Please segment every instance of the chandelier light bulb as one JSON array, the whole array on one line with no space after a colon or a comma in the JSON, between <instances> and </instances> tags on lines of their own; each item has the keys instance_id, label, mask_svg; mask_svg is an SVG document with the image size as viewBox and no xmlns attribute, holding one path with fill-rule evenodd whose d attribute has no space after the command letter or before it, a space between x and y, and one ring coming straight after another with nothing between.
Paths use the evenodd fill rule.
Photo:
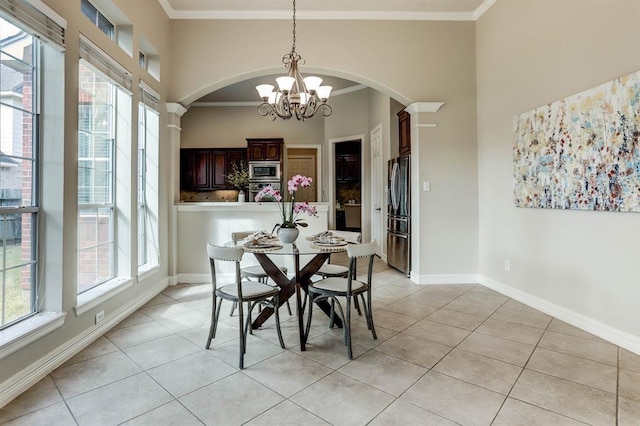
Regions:
<instances>
[{"instance_id":1,"label":"chandelier light bulb","mask_svg":"<svg viewBox=\"0 0 640 426\"><path fill-rule=\"evenodd\" d=\"M314 93L320 86L323 80L322 78L314 76L308 76L303 79L307 89L310 93Z\"/></svg>"},{"instance_id":2,"label":"chandelier light bulb","mask_svg":"<svg viewBox=\"0 0 640 426\"><path fill-rule=\"evenodd\" d=\"M280 90L284 93L290 92L292 88L295 81L295 78L288 76L282 76L284 77L280 77L276 78L276 81Z\"/></svg>"},{"instance_id":3,"label":"chandelier light bulb","mask_svg":"<svg viewBox=\"0 0 640 426\"><path fill-rule=\"evenodd\" d=\"M257 92L258 90L259 96L264 100L262 101L269 99L270 96L273 92L274 86L269 84L263 84L256 86L256 88Z\"/></svg>"},{"instance_id":4,"label":"chandelier light bulb","mask_svg":"<svg viewBox=\"0 0 640 426\"><path fill-rule=\"evenodd\" d=\"M332 86L319 86L317 90L317 96L324 102L326 102L330 95L332 88Z\"/></svg>"}]
</instances>

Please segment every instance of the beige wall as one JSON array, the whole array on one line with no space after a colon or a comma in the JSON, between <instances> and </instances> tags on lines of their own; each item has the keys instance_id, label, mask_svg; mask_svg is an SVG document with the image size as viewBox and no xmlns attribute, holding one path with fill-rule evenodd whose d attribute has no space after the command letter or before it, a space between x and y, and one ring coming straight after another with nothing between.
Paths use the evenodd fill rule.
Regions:
<instances>
[{"instance_id":1,"label":"beige wall","mask_svg":"<svg viewBox=\"0 0 640 426\"><path fill-rule=\"evenodd\" d=\"M83 345L78 336L86 336L95 326L95 313L103 309L107 321L110 315L129 302L141 297L154 284L166 282L168 258L168 217L172 201L170 191L160 191L159 215L161 266L158 272L147 279L135 283L129 288L82 315L76 316L73 308L76 304L76 236L77 204L78 60L79 32L97 44L132 73L134 85L133 108L133 124L137 118L137 85L140 78L159 92L164 102L170 78L169 62L169 20L156 0L138 0L134 1L114 0L115 4L134 25L134 52L138 51L138 40L141 35L155 47L161 58L162 82L158 83L138 66L137 53L135 59L129 56L80 13L80 0L44 0L42 1L67 21L66 36L67 47L65 55L64 90L61 94L64 98L64 146L57 147L64 150L64 174L56 184L64 186L63 196L64 205L57 209L46 210L45 214L51 214L54 210L64 217L49 217L45 237L62 236L55 250L49 253L41 261L51 263L51 268L61 271L60 283L51 276L44 277L48 293L44 302L50 310L53 306L48 302L61 299L57 307L67 314L62 327L31 344L1 360L0 384L61 346L70 344ZM165 150L160 151L160 188L169 188L170 157ZM166 111L161 111L160 145L165 147L167 118ZM133 126L131 155L135 160L137 135L137 126ZM130 188L136 188L135 161ZM135 192L131 193L131 205L135 207ZM0 386L0 395L7 391ZM58 289L62 286L61 297ZM45 139L44 144L52 141ZM60 264L56 263L60 255ZM130 268L135 271L135 264Z\"/></svg>"},{"instance_id":2,"label":"beige wall","mask_svg":"<svg viewBox=\"0 0 640 426\"><path fill-rule=\"evenodd\" d=\"M475 68L475 22L373 21L323 21L303 20L298 25L297 49L307 61L302 72L316 72L345 77L379 90L405 104L417 101L443 101L446 106L432 118L439 127L429 131L421 143L427 144L417 157L420 178L432 180L432 193L417 193L414 201L425 207L417 220L424 224L419 238L426 251L414 263L421 269L417 281L428 280L430 275L459 279L461 274L476 274L478 269L477 234L477 186ZM170 100L187 105L210 91L247 78L273 71L281 71L280 57L288 48L289 24L275 25L276 21L235 21L173 20L172 25L172 75L180 76L174 80L169 94ZM325 139L363 133L368 141L369 127L366 101L363 105L364 116L357 110L344 115L339 112L342 96L331 101L335 113L326 122ZM272 40L282 40L282 43L262 43L255 34L269 34ZM364 155L369 155L368 142L363 147Z\"/></svg>"},{"instance_id":3,"label":"beige wall","mask_svg":"<svg viewBox=\"0 0 640 426\"><path fill-rule=\"evenodd\" d=\"M191 107L183 116L181 120L181 148L218 147L247 147L246 138L276 137L284 139L285 144L322 144L324 139L324 126L322 117L316 117L304 122L300 122L293 120L272 122L269 118L260 116L257 111L257 107Z\"/></svg>"},{"instance_id":4,"label":"beige wall","mask_svg":"<svg viewBox=\"0 0 640 426\"><path fill-rule=\"evenodd\" d=\"M640 222L638 214L515 208L513 200L512 156L513 118L519 114L640 69L640 3L636 0L537 0L499 1L477 21L478 129L480 214L480 274L511 290L535 296L553 305L576 322L592 326L596 332L598 322L622 344L635 341L635 351L640 352L640 297L638 251L640 240ZM504 259L511 261L511 272L504 272Z\"/></svg>"}]
</instances>

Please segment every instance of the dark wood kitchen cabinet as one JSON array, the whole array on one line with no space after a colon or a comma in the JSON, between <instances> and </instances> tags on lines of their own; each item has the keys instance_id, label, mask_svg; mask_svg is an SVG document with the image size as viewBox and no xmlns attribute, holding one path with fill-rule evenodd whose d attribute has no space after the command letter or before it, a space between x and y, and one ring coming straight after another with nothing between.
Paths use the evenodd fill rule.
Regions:
<instances>
[{"instance_id":1,"label":"dark wood kitchen cabinet","mask_svg":"<svg viewBox=\"0 0 640 426\"><path fill-rule=\"evenodd\" d=\"M180 160L180 189L187 191L206 191L220 189L234 189L226 180L226 176L232 169L232 164L242 162L246 163L246 153L245 149L239 148L231 148L227 149L181 149Z\"/></svg>"},{"instance_id":2,"label":"dark wood kitchen cabinet","mask_svg":"<svg viewBox=\"0 0 640 426\"><path fill-rule=\"evenodd\" d=\"M336 155L336 181L360 181L361 167L361 160L359 155Z\"/></svg>"},{"instance_id":3,"label":"dark wood kitchen cabinet","mask_svg":"<svg viewBox=\"0 0 640 426\"><path fill-rule=\"evenodd\" d=\"M247 139L248 145L248 161L281 161L282 150L283 142L283 138L261 139Z\"/></svg>"},{"instance_id":4,"label":"dark wood kitchen cabinet","mask_svg":"<svg viewBox=\"0 0 640 426\"><path fill-rule=\"evenodd\" d=\"M411 150L411 137L410 114L403 110L398 113L399 125L399 155L409 154Z\"/></svg>"}]
</instances>

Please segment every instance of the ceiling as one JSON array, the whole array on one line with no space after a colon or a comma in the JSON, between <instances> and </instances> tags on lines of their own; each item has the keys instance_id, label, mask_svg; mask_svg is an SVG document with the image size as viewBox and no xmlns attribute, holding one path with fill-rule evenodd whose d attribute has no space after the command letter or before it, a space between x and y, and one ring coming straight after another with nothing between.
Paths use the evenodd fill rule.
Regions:
<instances>
[{"instance_id":1,"label":"ceiling","mask_svg":"<svg viewBox=\"0 0 640 426\"><path fill-rule=\"evenodd\" d=\"M497 1L495 0L310 0L296 0L297 19L302 19L411 20L476 20ZM292 0L157 0L171 19L285 19L290 20L292 15ZM197 100L193 105L225 105L253 103L258 104L260 100L255 89L256 84L275 84L275 75L269 75L239 82L208 94ZM364 88L358 83L340 78L318 75L324 79L323 84L333 86L332 96Z\"/></svg>"},{"instance_id":2,"label":"ceiling","mask_svg":"<svg viewBox=\"0 0 640 426\"><path fill-rule=\"evenodd\" d=\"M372 19L395 20L475 20L497 0L321 0L298 0L296 6L298 19ZM291 19L292 0L158 0L169 17L173 19Z\"/></svg>"},{"instance_id":3,"label":"ceiling","mask_svg":"<svg viewBox=\"0 0 640 426\"><path fill-rule=\"evenodd\" d=\"M260 84L269 84L276 85L275 78L286 74L283 66L283 73L276 75L268 75L242 81L225 87L210 93L202 97L195 102L193 106L204 106L214 104L218 105L251 102L257 105L261 102L255 87ZM353 81L331 76L316 75L324 79L322 85L328 85L333 87L332 96L351 91L360 89L365 87ZM306 76L311 74L304 74Z\"/></svg>"}]
</instances>

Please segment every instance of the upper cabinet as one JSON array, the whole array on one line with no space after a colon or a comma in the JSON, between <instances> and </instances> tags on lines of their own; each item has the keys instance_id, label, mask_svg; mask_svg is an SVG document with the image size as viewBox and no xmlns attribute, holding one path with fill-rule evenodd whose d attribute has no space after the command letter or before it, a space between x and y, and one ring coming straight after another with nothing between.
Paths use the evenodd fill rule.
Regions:
<instances>
[{"instance_id":1,"label":"upper cabinet","mask_svg":"<svg viewBox=\"0 0 640 426\"><path fill-rule=\"evenodd\" d=\"M180 162L180 189L187 191L204 191L220 189L234 189L226 180L226 175L230 173L233 163L246 162L246 152L243 148L232 149L181 149Z\"/></svg>"},{"instance_id":2,"label":"upper cabinet","mask_svg":"<svg viewBox=\"0 0 640 426\"><path fill-rule=\"evenodd\" d=\"M336 177L337 181L360 181L361 166L360 155L342 154L337 154L336 157Z\"/></svg>"},{"instance_id":3,"label":"upper cabinet","mask_svg":"<svg viewBox=\"0 0 640 426\"><path fill-rule=\"evenodd\" d=\"M398 113L399 125L399 155L408 154L411 152L411 137L410 114L403 110Z\"/></svg>"},{"instance_id":4,"label":"upper cabinet","mask_svg":"<svg viewBox=\"0 0 640 426\"><path fill-rule=\"evenodd\" d=\"M248 161L281 161L283 141L283 138L274 138L270 139L247 139L248 145Z\"/></svg>"}]
</instances>

